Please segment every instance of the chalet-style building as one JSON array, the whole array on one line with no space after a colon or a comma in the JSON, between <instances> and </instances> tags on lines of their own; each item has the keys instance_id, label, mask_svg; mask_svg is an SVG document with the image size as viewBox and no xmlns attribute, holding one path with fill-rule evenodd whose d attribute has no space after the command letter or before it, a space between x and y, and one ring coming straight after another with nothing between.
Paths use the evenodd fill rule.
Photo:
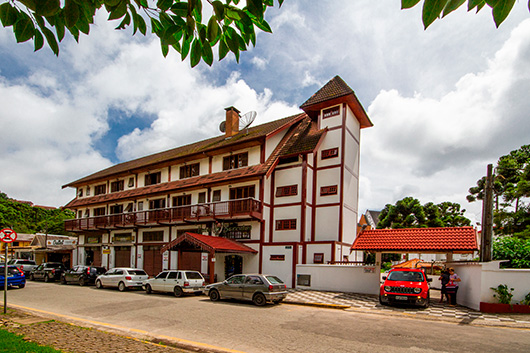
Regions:
<instances>
[{"instance_id":1,"label":"chalet-style building","mask_svg":"<svg viewBox=\"0 0 530 353\"><path fill-rule=\"evenodd\" d=\"M349 253L355 239L358 211L360 129L373 126L353 91L340 77L336 76L304 103L299 114L264 124L239 129L239 111L233 107L227 108L223 135L116 165L65 185L77 189L77 197L65 206L76 211L76 219L65 221L66 229L77 233L79 238L79 263L92 263L108 267L129 266L143 268L153 276L163 269L192 269L201 271L209 281L222 280L234 273L262 272L275 274L294 287L296 264L326 263L332 261L355 260L356 253Z\"/></svg>"}]
</instances>

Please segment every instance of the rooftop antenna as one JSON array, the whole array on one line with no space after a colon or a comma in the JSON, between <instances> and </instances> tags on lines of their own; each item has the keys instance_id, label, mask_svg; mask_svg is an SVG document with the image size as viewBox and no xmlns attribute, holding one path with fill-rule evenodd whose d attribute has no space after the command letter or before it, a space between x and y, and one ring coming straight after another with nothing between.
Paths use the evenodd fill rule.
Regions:
<instances>
[{"instance_id":1,"label":"rooftop antenna","mask_svg":"<svg viewBox=\"0 0 530 353\"><path fill-rule=\"evenodd\" d=\"M253 122L257 116L257 112L255 111L250 111L242 115L240 115L239 122L239 130L242 131L243 129L247 129L246 133L248 133L248 128Z\"/></svg>"},{"instance_id":2,"label":"rooftop antenna","mask_svg":"<svg viewBox=\"0 0 530 353\"><path fill-rule=\"evenodd\" d=\"M226 121L222 121L219 126L219 130L223 133L227 132L226 131Z\"/></svg>"}]
</instances>

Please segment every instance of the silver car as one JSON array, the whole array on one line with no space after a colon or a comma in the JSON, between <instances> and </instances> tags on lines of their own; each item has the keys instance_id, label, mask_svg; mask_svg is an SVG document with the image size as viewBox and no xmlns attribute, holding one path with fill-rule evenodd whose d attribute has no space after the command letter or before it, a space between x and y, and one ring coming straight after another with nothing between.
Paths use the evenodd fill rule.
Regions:
<instances>
[{"instance_id":1,"label":"silver car","mask_svg":"<svg viewBox=\"0 0 530 353\"><path fill-rule=\"evenodd\" d=\"M144 288L147 294L153 293L153 291L174 293L175 296L179 297L186 293L202 294L205 285L205 281L201 273L196 271L178 270L168 270L160 272L155 278L148 279L144 283Z\"/></svg>"},{"instance_id":2,"label":"silver car","mask_svg":"<svg viewBox=\"0 0 530 353\"><path fill-rule=\"evenodd\" d=\"M97 277L95 282L96 288L100 289L104 287L117 287L119 291L124 291L130 288L134 288L141 289L144 281L148 279L148 275L143 269L127 268L113 268L108 271L104 274Z\"/></svg>"},{"instance_id":3,"label":"silver car","mask_svg":"<svg viewBox=\"0 0 530 353\"><path fill-rule=\"evenodd\" d=\"M268 301L276 304L282 301L287 295L287 288L283 281L274 275L254 274L242 274L240 275L235 275L222 282L211 284L206 286L205 291L212 301L217 301L221 299L235 299L248 300L259 306L265 305Z\"/></svg>"}]
</instances>

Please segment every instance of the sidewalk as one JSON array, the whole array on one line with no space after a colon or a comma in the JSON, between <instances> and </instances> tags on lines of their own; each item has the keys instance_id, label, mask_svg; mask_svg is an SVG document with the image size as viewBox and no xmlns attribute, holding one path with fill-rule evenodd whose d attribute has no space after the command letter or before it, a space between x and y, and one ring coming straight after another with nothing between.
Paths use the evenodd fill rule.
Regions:
<instances>
[{"instance_id":1,"label":"sidewalk","mask_svg":"<svg viewBox=\"0 0 530 353\"><path fill-rule=\"evenodd\" d=\"M404 306L398 307L381 305L378 300L378 296L341 292L321 291L298 289L291 289L284 303L294 304L309 305L366 312L375 314L390 315L412 315L424 319L439 320L457 322L463 324L469 324L489 326L501 326L530 329L530 315L510 314L494 314L484 313L462 306L451 307L445 303L439 304L440 293L434 289L431 294L431 305L427 309Z\"/></svg>"}]
</instances>

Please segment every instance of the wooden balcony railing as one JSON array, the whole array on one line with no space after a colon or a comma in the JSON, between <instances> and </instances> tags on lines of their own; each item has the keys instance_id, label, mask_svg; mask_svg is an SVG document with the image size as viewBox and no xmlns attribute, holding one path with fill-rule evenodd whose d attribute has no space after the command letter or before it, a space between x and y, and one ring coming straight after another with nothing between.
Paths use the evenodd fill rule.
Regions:
<instances>
[{"instance_id":1,"label":"wooden balcony railing","mask_svg":"<svg viewBox=\"0 0 530 353\"><path fill-rule=\"evenodd\" d=\"M70 231L97 230L123 228L139 226L145 226L186 223L191 222L219 220L227 220L241 218L250 218L261 219L262 213L262 206L261 202L252 198L241 199L200 204L181 206L176 207L116 214L101 216L73 219L65 221L65 230Z\"/></svg>"}]
</instances>

